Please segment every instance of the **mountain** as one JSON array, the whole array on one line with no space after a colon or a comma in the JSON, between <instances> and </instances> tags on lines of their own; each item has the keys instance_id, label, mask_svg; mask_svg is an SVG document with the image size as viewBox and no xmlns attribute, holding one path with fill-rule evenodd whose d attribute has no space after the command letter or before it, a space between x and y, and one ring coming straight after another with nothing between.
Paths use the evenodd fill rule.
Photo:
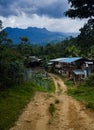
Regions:
<instances>
[{"instance_id":1,"label":"mountain","mask_svg":"<svg viewBox=\"0 0 94 130\"><path fill-rule=\"evenodd\" d=\"M8 35L8 39L9 37L13 42L15 44L19 44L20 42L20 37L27 37L29 39L30 43L35 44L40 44L44 45L51 42L57 42L62 41L67 38L69 37L69 35L65 33L53 32L48 31L46 28L29 27L26 29L14 28L8 27L3 30L6 31Z\"/></svg>"}]
</instances>

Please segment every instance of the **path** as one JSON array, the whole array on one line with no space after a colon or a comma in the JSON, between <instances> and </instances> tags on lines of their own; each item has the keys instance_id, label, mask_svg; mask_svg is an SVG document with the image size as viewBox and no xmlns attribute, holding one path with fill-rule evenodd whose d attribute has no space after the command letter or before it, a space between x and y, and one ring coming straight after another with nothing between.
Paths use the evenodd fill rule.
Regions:
<instances>
[{"instance_id":1,"label":"path","mask_svg":"<svg viewBox=\"0 0 94 130\"><path fill-rule=\"evenodd\" d=\"M50 94L46 93L37 92L33 100L31 100L31 101L25 109L21 116L19 118L14 127L9 130L94 130L94 113L93 113L88 110L86 110L85 106L80 103L71 97L66 94L67 89L60 77L56 76L57 75L50 74L50 75L54 82L56 88L55 93ZM50 115L48 108L51 103L53 103L55 106L55 111L52 117L51 113ZM55 103L58 99L59 103Z\"/></svg>"}]
</instances>

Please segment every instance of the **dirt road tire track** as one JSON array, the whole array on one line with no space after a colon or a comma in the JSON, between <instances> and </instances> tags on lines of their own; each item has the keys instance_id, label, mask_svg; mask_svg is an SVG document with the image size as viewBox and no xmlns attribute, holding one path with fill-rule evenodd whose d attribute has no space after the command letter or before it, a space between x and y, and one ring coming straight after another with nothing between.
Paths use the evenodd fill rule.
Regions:
<instances>
[{"instance_id":1,"label":"dirt road tire track","mask_svg":"<svg viewBox=\"0 0 94 130\"><path fill-rule=\"evenodd\" d=\"M50 76L53 80L56 88L55 93L50 94L46 93L37 92L34 98L27 106L17 122L16 122L14 127L9 130L94 130L94 112L90 112L89 110L86 110L85 106L71 97L66 94L67 89L63 82L61 78L53 74L49 74ZM49 106L52 102L55 106L55 110L56 109L53 116L52 117L48 110ZM55 102L58 98L59 102L57 105Z\"/></svg>"}]
</instances>

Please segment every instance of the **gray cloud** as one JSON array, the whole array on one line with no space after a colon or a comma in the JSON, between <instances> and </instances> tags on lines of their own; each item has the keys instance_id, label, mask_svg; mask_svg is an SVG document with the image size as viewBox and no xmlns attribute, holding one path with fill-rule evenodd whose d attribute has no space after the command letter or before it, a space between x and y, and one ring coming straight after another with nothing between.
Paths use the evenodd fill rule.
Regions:
<instances>
[{"instance_id":1,"label":"gray cloud","mask_svg":"<svg viewBox=\"0 0 94 130\"><path fill-rule=\"evenodd\" d=\"M63 7L65 6L61 3L63 2L55 2L53 5L53 3L50 5L45 7L41 7L40 10L39 8L37 13L40 15L46 15L51 17L60 18L64 16L64 13L66 9L66 7Z\"/></svg>"},{"instance_id":2,"label":"gray cloud","mask_svg":"<svg viewBox=\"0 0 94 130\"><path fill-rule=\"evenodd\" d=\"M6 17L7 17L11 15L16 15L16 16L23 12L28 15L36 14L42 16L40 15L45 15L49 17L58 18L60 18L64 16L64 12L67 10L68 6L68 2L67 1L69 0L17 0L19 1L13 0L0 0L0 15Z\"/></svg>"},{"instance_id":3,"label":"gray cloud","mask_svg":"<svg viewBox=\"0 0 94 130\"><path fill-rule=\"evenodd\" d=\"M6 16L4 17L11 15L12 14L16 15L15 9L11 8L11 6L13 3L13 1L9 0L1 0L0 3L0 15L2 16Z\"/></svg>"}]
</instances>

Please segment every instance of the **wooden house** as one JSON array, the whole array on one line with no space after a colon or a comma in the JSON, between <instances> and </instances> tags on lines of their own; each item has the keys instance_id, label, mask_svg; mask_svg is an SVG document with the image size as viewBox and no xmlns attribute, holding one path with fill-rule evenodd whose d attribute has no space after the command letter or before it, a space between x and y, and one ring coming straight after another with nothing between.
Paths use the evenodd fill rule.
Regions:
<instances>
[{"instance_id":1,"label":"wooden house","mask_svg":"<svg viewBox=\"0 0 94 130\"><path fill-rule=\"evenodd\" d=\"M62 74L60 75L64 75L69 79L73 79L74 81L74 82L83 80L84 78L89 77L87 76L91 73L94 73L94 62L86 58L80 57L68 57L66 58L59 58L50 60L51 63L52 61L53 65L54 66L52 66L55 72Z\"/></svg>"}]
</instances>

